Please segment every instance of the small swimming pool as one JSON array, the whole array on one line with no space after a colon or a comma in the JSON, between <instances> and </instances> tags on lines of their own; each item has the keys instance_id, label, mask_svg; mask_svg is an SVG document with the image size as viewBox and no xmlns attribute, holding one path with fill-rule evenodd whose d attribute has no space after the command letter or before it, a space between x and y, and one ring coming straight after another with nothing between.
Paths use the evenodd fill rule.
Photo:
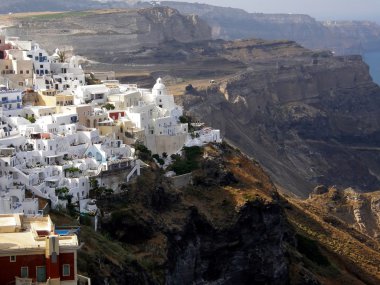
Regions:
<instances>
[{"instance_id":1,"label":"small swimming pool","mask_svg":"<svg viewBox=\"0 0 380 285\"><path fill-rule=\"evenodd\" d=\"M63 229L59 230L57 230L56 228L55 233L61 236L65 236L70 235L68 234L72 231L68 230L61 230Z\"/></svg>"}]
</instances>

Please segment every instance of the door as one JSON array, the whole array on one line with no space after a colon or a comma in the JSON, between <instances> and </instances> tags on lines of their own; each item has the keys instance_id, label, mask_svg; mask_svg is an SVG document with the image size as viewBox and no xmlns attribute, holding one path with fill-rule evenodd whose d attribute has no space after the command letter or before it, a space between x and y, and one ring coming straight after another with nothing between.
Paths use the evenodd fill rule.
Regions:
<instances>
[{"instance_id":1,"label":"door","mask_svg":"<svg viewBox=\"0 0 380 285\"><path fill-rule=\"evenodd\" d=\"M45 266L38 266L36 270L37 270L36 276L37 282L46 282L46 270Z\"/></svg>"}]
</instances>

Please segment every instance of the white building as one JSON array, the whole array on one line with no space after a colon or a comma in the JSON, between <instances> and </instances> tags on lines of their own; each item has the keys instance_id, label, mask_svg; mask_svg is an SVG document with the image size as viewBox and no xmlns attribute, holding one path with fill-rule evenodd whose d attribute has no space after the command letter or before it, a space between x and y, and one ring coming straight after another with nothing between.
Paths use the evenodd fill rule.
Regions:
<instances>
[{"instance_id":1,"label":"white building","mask_svg":"<svg viewBox=\"0 0 380 285\"><path fill-rule=\"evenodd\" d=\"M2 109L2 115L7 117L14 116L21 116L22 114L22 98L23 94L22 91L18 90L11 90L6 87L7 86L1 85L0 86L0 106Z\"/></svg>"},{"instance_id":2,"label":"white building","mask_svg":"<svg viewBox=\"0 0 380 285\"><path fill-rule=\"evenodd\" d=\"M169 94L161 78L159 78L151 91L142 89L140 91L140 99L137 106L132 106L126 109L126 117L136 125L136 127L143 130L145 134L143 140L144 144L154 153L161 154L164 152L170 155L170 154L177 153L184 145L186 141L188 133L188 128L187 124L180 124L179 119L183 113L183 108L175 104L173 96Z\"/></svg>"},{"instance_id":3,"label":"white building","mask_svg":"<svg viewBox=\"0 0 380 285\"><path fill-rule=\"evenodd\" d=\"M74 104L78 105L79 104L85 104L91 102L94 104L103 104L107 102L107 95L109 94L110 90L105 84L97 84L99 85L94 85L80 86L76 89L75 93Z\"/></svg>"},{"instance_id":4,"label":"white building","mask_svg":"<svg viewBox=\"0 0 380 285\"><path fill-rule=\"evenodd\" d=\"M8 148L2 147L0 150L0 213L2 214L23 213L27 215L39 215L38 203L38 199L34 198L25 198L25 185L18 183L14 179L13 170L18 161L17 162L16 152L15 148Z\"/></svg>"},{"instance_id":5,"label":"white building","mask_svg":"<svg viewBox=\"0 0 380 285\"><path fill-rule=\"evenodd\" d=\"M48 54L45 50L40 48L39 44L35 43L33 43L31 47L31 50L27 51L27 56L33 61L33 65L34 73L37 77L42 77L45 75L49 75L51 72L50 63L50 59Z\"/></svg>"}]
</instances>

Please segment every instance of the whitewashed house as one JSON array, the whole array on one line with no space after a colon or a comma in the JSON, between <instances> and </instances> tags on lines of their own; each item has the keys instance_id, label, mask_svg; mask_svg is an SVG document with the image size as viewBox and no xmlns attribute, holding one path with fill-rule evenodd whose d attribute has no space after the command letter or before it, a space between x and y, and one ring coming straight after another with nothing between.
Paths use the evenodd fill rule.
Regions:
<instances>
[{"instance_id":1,"label":"whitewashed house","mask_svg":"<svg viewBox=\"0 0 380 285\"><path fill-rule=\"evenodd\" d=\"M175 104L173 96L169 94L161 78L159 78L151 91L142 89L140 91L141 96L137 106L132 106L126 109L126 117L136 125L136 127L144 131L143 143L154 153L160 154L164 153L171 154L176 153L182 148L186 141L188 133L188 128L187 124L180 124L179 119L183 113L183 109L179 106Z\"/></svg>"}]
</instances>

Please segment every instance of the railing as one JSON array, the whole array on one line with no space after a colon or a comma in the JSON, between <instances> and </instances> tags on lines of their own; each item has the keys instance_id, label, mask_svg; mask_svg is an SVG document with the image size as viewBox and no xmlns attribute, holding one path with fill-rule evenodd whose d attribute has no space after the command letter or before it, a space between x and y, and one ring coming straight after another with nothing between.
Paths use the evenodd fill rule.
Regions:
<instances>
[{"instance_id":1,"label":"railing","mask_svg":"<svg viewBox=\"0 0 380 285\"><path fill-rule=\"evenodd\" d=\"M89 278L78 274L77 276L78 278L78 285L91 285L91 279Z\"/></svg>"},{"instance_id":2,"label":"railing","mask_svg":"<svg viewBox=\"0 0 380 285\"><path fill-rule=\"evenodd\" d=\"M140 173L140 160L137 160L136 163L135 167L132 170L128 175L126 179L127 182L129 182L132 176L133 176L136 172L139 177Z\"/></svg>"},{"instance_id":3,"label":"railing","mask_svg":"<svg viewBox=\"0 0 380 285\"><path fill-rule=\"evenodd\" d=\"M22 101L22 99L8 100L9 99L0 101L0 104L17 103L21 103Z\"/></svg>"}]
</instances>

